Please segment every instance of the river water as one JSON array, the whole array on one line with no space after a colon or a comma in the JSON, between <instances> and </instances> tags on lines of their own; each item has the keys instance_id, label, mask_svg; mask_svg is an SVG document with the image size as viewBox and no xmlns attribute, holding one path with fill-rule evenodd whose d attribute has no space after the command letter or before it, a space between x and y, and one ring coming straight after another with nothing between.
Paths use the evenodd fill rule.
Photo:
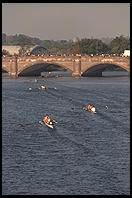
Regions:
<instances>
[{"instance_id":1,"label":"river water","mask_svg":"<svg viewBox=\"0 0 132 198\"><path fill-rule=\"evenodd\" d=\"M21 77L14 79L7 76L3 76L2 81L2 194L5 195L94 195L113 195L130 194L130 81L129 77L102 77L74 78L70 77L48 78L38 77L38 82L34 83L34 77ZM53 130L41 125L37 123L47 113L58 123L54 123L55 128ZM82 108L91 103L95 105L97 113L93 114ZM45 85L47 89L44 92L39 89L40 85ZM107 104L108 109L104 108ZM32 90L28 90L31 86Z\"/></svg>"}]
</instances>

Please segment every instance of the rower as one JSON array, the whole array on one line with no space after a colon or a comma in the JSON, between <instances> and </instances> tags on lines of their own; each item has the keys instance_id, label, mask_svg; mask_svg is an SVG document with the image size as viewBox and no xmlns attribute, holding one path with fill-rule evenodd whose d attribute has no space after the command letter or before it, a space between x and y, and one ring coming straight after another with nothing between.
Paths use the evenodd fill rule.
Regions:
<instances>
[{"instance_id":1,"label":"rower","mask_svg":"<svg viewBox=\"0 0 132 198\"><path fill-rule=\"evenodd\" d=\"M105 108L108 109L108 106L106 104Z\"/></svg>"},{"instance_id":2,"label":"rower","mask_svg":"<svg viewBox=\"0 0 132 198\"><path fill-rule=\"evenodd\" d=\"M45 122L49 124L51 120L49 116L50 115L46 115L43 119L43 122Z\"/></svg>"},{"instance_id":3,"label":"rower","mask_svg":"<svg viewBox=\"0 0 132 198\"><path fill-rule=\"evenodd\" d=\"M94 105L91 109L92 110L90 111L95 113L96 111Z\"/></svg>"},{"instance_id":4,"label":"rower","mask_svg":"<svg viewBox=\"0 0 132 198\"><path fill-rule=\"evenodd\" d=\"M91 104L90 103L87 107L88 110L91 110L94 106Z\"/></svg>"},{"instance_id":5,"label":"rower","mask_svg":"<svg viewBox=\"0 0 132 198\"><path fill-rule=\"evenodd\" d=\"M90 103L87 107L88 110L92 112L96 112L94 105L91 104Z\"/></svg>"},{"instance_id":6,"label":"rower","mask_svg":"<svg viewBox=\"0 0 132 198\"><path fill-rule=\"evenodd\" d=\"M46 90L46 87L43 85L41 85L40 88L42 90Z\"/></svg>"}]
</instances>

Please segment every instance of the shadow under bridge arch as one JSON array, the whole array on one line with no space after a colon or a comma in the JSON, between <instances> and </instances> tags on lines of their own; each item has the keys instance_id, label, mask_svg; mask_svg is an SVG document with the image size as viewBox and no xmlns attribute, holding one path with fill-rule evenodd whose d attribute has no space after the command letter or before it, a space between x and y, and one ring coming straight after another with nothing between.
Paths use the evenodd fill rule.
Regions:
<instances>
[{"instance_id":1,"label":"shadow under bridge arch","mask_svg":"<svg viewBox=\"0 0 132 198\"><path fill-rule=\"evenodd\" d=\"M3 67L2 69L2 73L9 73L9 71L7 70L8 69Z\"/></svg>"},{"instance_id":2,"label":"shadow under bridge arch","mask_svg":"<svg viewBox=\"0 0 132 198\"><path fill-rule=\"evenodd\" d=\"M52 63L40 63L38 64L30 65L30 66L23 68L23 70L18 73L18 76L41 76L42 71L43 72L48 72L46 73L53 72L65 72L72 73L72 71L65 67L65 66Z\"/></svg>"},{"instance_id":3,"label":"shadow under bridge arch","mask_svg":"<svg viewBox=\"0 0 132 198\"><path fill-rule=\"evenodd\" d=\"M101 64L93 65L85 70L85 71L82 72L82 76L86 77L89 76L94 76L92 77L96 76L94 77L100 76L98 77L102 76L102 72L107 71L127 71L126 68L120 65L113 64L107 63L103 63L105 64Z\"/></svg>"}]
</instances>

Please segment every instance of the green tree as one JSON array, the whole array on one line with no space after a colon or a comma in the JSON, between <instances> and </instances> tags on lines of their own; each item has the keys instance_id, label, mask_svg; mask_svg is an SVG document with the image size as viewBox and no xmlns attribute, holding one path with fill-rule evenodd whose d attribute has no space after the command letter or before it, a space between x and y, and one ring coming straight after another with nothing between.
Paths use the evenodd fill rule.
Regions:
<instances>
[{"instance_id":1,"label":"green tree","mask_svg":"<svg viewBox=\"0 0 132 198\"><path fill-rule=\"evenodd\" d=\"M129 38L125 38L125 37L121 35L120 37L117 37L110 42L108 46L110 50L110 53L115 54L119 54L123 53L125 49L130 49L130 39Z\"/></svg>"},{"instance_id":2,"label":"green tree","mask_svg":"<svg viewBox=\"0 0 132 198\"><path fill-rule=\"evenodd\" d=\"M82 53L81 48L79 40L78 42L72 44L72 48L70 50L71 53L75 55L77 54L81 54Z\"/></svg>"},{"instance_id":3,"label":"green tree","mask_svg":"<svg viewBox=\"0 0 132 198\"><path fill-rule=\"evenodd\" d=\"M2 35L2 45L6 44L6 34L4 32Z\"/></svg>"},{"instance_id":4,"label":"green tree","mask_svg":"<svg viewBox=\"0 0 132 198\"><path fill-rule=\"evenodd\" d=\"M21 46L22 47L26 46L27 45L33 45L35 43L33 43L31 38L24 35L20 35L20 38L17 44Z\"/></svg>"},{"instance_id":5,"label":"green tree","mask_svg":"<svg viewBox=\"0 0 132 198\"><path fill-rule=\"evenodd\" d=\"M18 45L22 46L21 47L20 51L19 49L19 54L22 55L26 53L29 48L33 45L34 45L34 44L31 38L24 35L20 35L20 38L17 44Z\"/></svg>"},{"instance_id":6,"label":"green tree","mask_svg":"<svg viewBox=\"0 0 132 198\"><path fill-rule=\"evenodd\" d=\"M109 49L107 45L100 40L98 39L85 39L87 38L83 39L80 41L79 42L81 50L83 54L95 54L93 55L97 54L108 53Z\"/></svg>"}]
</instances>

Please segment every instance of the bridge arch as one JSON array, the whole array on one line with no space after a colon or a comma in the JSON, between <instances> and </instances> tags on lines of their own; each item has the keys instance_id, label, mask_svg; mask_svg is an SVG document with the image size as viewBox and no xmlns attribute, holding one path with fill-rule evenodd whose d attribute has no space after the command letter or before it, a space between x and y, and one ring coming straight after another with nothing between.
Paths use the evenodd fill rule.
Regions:
<instances>
[{"instance_id":1,"label":"bridge arch","mask_svg":"<svg viewBox=\"0 0 132 198\"><path fill-rule=\"evenodd\" d=\"M99 74L99 76L103 74L102 73L107 67L107 69L112 67L112 66L116 68L122 68L120 69L124 70L128 72L128 70L124 65L113 63L108 63L110 62L106 63L107 62L103 63L97 64L92 64L83 70L82 69L82 74L80 75L85 76L86 72L88 76L89 75Z\"/></svg>"},{"instance_id":2,"label":"bridge arch","mask_svg":"<svg viewBox=\"0 0 132 198\"><path fill-rule=\"evenodd\" d=\"M47 62L39 61L41 62L37 62L33 64L34 63L28 64L27 64L18 71L18 76L22 75L26 75L30 73L31 74L32 72L32 75L36 75L36 76L41 74L41 72L46 71L62 71L61 69L59 70L59 68L63 68L63 69L68 71L72 73L72 70L71 70L65 66L66 65L51 62ZM56 67L56 69L52 69L54 68Z\"/></svg>"}]
</instances>

